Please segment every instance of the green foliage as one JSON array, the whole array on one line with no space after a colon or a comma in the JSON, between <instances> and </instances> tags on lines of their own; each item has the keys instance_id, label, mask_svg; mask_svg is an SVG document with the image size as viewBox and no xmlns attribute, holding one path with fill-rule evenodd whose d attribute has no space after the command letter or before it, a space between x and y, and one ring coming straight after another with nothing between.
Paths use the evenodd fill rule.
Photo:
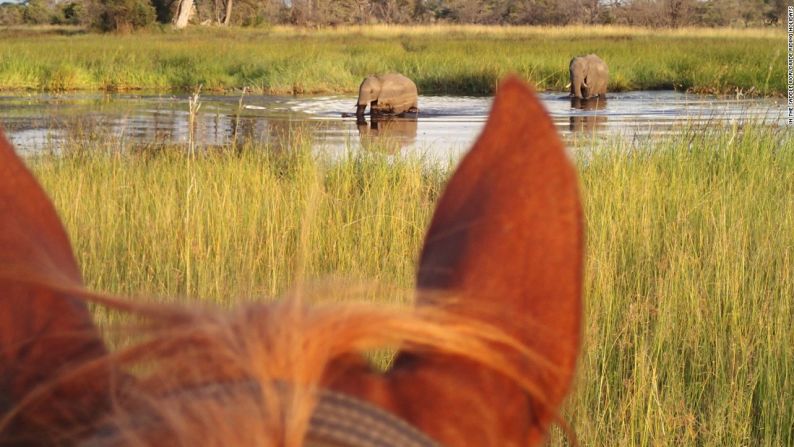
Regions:
<instances>
[{"instance_id":1,"label":"green foliage","mask_svg":"<svg viewBox=\"0 0 794 447\"><path fill-rule=\"evenodd\" d=\"M0 25L8 26L13 25L18 25L23 23L24 11L24 6L19 4L9 3L0 3Z\"/></svg>"},{"instance_id":2,"label":"green foliage","mask_svg":"<svg viewBox=\"0 0 794 447\"><path fill-rule=\"evenodd\" d=\"M85 7L84 3L76 2L70 2L63 4L62 9L63 19L63 23L73 25L78 25L84 23L86 14Z\"/></svg>"},{"instance_id":3,"label":"green foliage","mask_svg":"<svg viewBox=\"0 0 794 447\"><path fill-rule=\"evenodd\" d=\"M233 5L229 22L225 22L226 0L195 0L195 21L259 27L264 25L289 24L313 27L379 23L402 24L455 23L460 24L535 25L614 24L657 27L716 26L746 26L778 25L785 22L786 0L636 0L614 1L582 0L304 0L232 0ZM61 18L57 0L31 0L33 6L24 22L33 24L54 23L76 23L74 19ZM111 24L102 23L104 29L136 28L141 20L141 8L129 6L113 8L113 18L105 17ZM158 23L166 24L172 21L176 6L174 0L139 0L155 8ZM9 22L14 17L0 12L0 23L19 24L23 21ZM88 10L97 0L81 0ZM44 6L48 14L42 14L41 4L51 2Z\"/></svg>"},{"instance_id":4,"label":"green foliage","mask_svg":"<svg viewBox=\"0 0 794 447\"><path fill-rule=\"evenodd\" d=\"M156 15L156 20L160 23L166 24L171 22L173 18L176 6L176 0L152 0L151 3L155 9Z\"/></svg>"},{"instance_id":5,"label":"green foliage","mask_svg":"<svg viewBox=\"0 0 794 447\"><path fill-rule=\"evenodd\" d=\"M100 0L100 11L95 26L102 31L121 31L126 32L152 24L155 20L156 16L155 8L149 0Z\"/></svg>"},{"instance_id":6,"label":"green foliage","mask_svg":"<svg viewBox=\"0 0 794 447\"><path fill-rule=\"evenodd\" d=\"M24 22L30 24L47 24L51 23L52 13L45 0L28 0L24 7L23 18Z\"/></svg>"},{"instance_id":7,"label":"green foliage","mask_svg":"<svg viewBox=\"0 0 794 447\"><path fill-rule=\"evenodd\" d=\"M180 148L145 148L120 155L112 138L90 145L75 141L62 156L45 156L29 160L59 206L71 201L72 206L62 217L69 228L86 224L89 217L96 225L73 234L74 244L91 287L123 294L140 293L177 299L186 296L231 304L242 298L268 298L284 292L295 280L297 261L311 278L337 273L351 279L384 281L405 288L398 301L409 301L414 261L432 205L444 180L446 170L424 166L420 159L387 160L378 154L349 154L338 160L312 154L311 144L297 130L288 145L291 151L280 151L248 143L235 149L211 153L190 160ZM370 300L383 298L373 288ZM301 232L309 244L301 247ZM74 174L70 180L57 177Z\"/></svg>"},{"instance_id":8,"label":"green foliage","mask_svg":"<svg viewBox=\"0 0 794 447\"><path fill-rule=\"evenodd\" d=\"M588 257L586 271L587 322L578 389L565 414L583 445L747 445L780 446L794 443L794 408L789 401L794 389L794 310L791 299L794 294L794 211L791 200L794 189L794 138L785 129L752 127L698 128L654 141L613 140L598 144L591 156L581 158L580 168L587 220Z\"/></svg>"}]
</instances>

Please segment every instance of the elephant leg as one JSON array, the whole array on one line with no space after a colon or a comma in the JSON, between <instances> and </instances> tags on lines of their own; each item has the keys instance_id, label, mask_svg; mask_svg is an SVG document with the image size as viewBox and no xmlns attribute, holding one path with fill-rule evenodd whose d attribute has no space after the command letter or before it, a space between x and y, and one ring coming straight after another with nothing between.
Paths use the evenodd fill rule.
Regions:
<instances>
[{"instance_id":1,"label":"elephant leg","mask_svg":"<svg viewBox=\"0 0 794 447\"><path fill-rule=\"evenodd\" d=\"M581 79L577 79L572 82L572 92L575 98L584 98L583 93L584 95L583 88L583 83Z\"/></svg>"},{"instance_id":2,"label":"elephant leg","mask_svg":"<svg viewBox=\"0 0 794 447\"><path fill-rule=\"evenodd\" d=\"M384 115L387 111L386 112L385 108L380 105L379 104L377 100L371 102L371 115L374 116L380 116Z\"/></svg>"}]
</instances>

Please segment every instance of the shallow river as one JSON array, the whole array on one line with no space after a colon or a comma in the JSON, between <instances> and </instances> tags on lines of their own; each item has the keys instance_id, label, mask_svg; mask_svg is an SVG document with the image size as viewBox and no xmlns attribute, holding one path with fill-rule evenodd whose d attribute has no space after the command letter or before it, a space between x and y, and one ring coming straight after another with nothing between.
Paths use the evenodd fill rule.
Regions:
<instances>
[{"instance_id":1,"label":"shallow river","mask_svg":"<svg viewBox=\"0 0 794 447\"><path fill-rule=\"evenodd\" d=\"M264 141L279 145L290 132L309 132L316 146L339 150L361 147L389 151L414 151L439 155L453 154L468 148L483 126L493 98L476 97L424 96L419 98L420 112L417 120L402 119L358 124L354 118L342 118L342 113L355 111L353 96L320 96L306 97L246 95L240 104L240 96L201 95L195 135L195 142L201 146L227 144L237 131L238 138ZM96 128L108 132L122 143L142 142L155 143L185 142L188 138L188 96L161 94L96 94L77 93L60 95L38 94L0 94L0 124L21 151L35 151L44 148L57 150L64 138L80 138ZM557 127L566 138L582 135L598 137L613 134L633 136L666 133L682 129L678 124L708 125L714 123L732 123L759 120L774 124L783 123L783 99L728 99L666 91L641 92L612 93L607 100L580 109L560 92L542 93L541 97Z\"/></svg>"}]
</instances>

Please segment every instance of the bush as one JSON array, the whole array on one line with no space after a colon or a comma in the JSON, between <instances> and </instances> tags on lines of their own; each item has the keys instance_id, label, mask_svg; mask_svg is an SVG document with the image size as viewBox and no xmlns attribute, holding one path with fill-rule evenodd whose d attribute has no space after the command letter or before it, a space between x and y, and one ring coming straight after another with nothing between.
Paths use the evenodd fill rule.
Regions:
<instances>
[{"instance_id":1,"label":"bush","mask_svg":"<svg viewBox=\"0 0 794 447\"><path fill-rule=\"evenodd\" d=\"M0 3L0 25L7 26L23 24L24 6L11 3Z\"/></svg>"},{"instance_id":2,"label":"bush","mask_svg":"<svg viewBox=\"0 0 794 447\"><path fill-rule=\"evenodd\" d=\"M62 16L61 23L71 25L78 25L86 23L84 19L85 19L87 13L84 4L72 1L74 2L63 3L61 8Z\"/></svg>"},{"instance_id":3,"label":"bush","mask_svg":"<svg viewBox=\"0 0 794 447\"><path fill-rule=\"evenodd\" d=\"M52 13L43 0L29 0L26 4L23 13L24 22L28 24L50 24Z\"/></svg>"},{"instance_id":4,"label":"bush","mask_svg":"<svg viewBox=\"0 0 794 447\"><path fill-rule=\"evenodd\" d=\"M100 5L100 12L96 24L99 29L103 31L130 31L134 29L141 28L151 24L155 21L156 15L155 9L148 0L101 0Z\"/></svg>"}]
</instances>

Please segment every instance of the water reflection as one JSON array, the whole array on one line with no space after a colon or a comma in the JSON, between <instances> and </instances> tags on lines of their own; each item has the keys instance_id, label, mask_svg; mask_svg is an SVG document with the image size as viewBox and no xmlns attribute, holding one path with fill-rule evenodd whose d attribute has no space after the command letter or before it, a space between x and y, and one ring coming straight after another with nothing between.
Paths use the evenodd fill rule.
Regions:
<instances>
[{"instance_id":1,"label":"water reflection","mask_svg":"<svg viewBox=\"0 0 794 447\"><path fill-rule=\"evenodd\" d=\"M569 131L574 132L593 132L606 126L607 120L607 113L597 113L607 108L607 100L603 98L582 99L574 97L570 99L570 105L572 110L580 110L588 113L576 114L572 114L569 118Z\"/></svg>"},{"instance_id":2,"label":"water reflection","mask_svg":"<svg viewBox=\"0 0 794 447\"><path fill-rule=\"evenodd\" d=\"M342 118L341 113L349 111L354 98L342 95L305 97L248 95L207 95L201 97L201 109L195 121L195 143L199 146L220 146L252 142L282 148L290 144L290 135L300 131L310 138L315 148L341 152L351 149L413 151L443 158L467 151L480 132L490 109L492 97L420 96L421 112L416 120L399 119L361 124L353 118ZM25 151L62 148L64 140L95 141L94 133L109 134L117 145L139 144L154 145L187 143L189 133L188 95L118 93L114 94L73 93L60 95L0 92L0 123L18 149ZM578 132L590 132L595 135L622 134L630 136L676 132L677 125L704 126L759 120L772 124L784 124L784 105L782 99L741 99L694 95L671 91L631 92L610 94L608 106L603 100L573 101L557 92L538 93L564 139Z\"/></svg>"},{"instance_id":3,"label":"water reflection","mask_svg":"<svg viewBox=\"0 0 794 447\"><path fill-rule=\"evenodd\" d=\"M367 150L393 154L414 144L417 136L418 122L416 118L380 118L372 117L369 124L363 117L357 120L357 126L359 134L361 146Z\"/></svg>"}]
</instances>

